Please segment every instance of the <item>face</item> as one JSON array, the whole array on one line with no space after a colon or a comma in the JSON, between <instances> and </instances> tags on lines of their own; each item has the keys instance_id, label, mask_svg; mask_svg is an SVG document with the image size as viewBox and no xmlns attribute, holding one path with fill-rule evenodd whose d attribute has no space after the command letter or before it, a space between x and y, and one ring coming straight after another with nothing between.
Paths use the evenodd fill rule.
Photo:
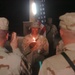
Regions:
<instances>
[{"instance_id":1,"label":"face","mask_svg":"<svg viewBox=\"0 0 75 75\"><path fill-rule=\"evenodd\" d=\"M31 29L31 33L35 35L38 34L39 28L33 27Z\"/></svg>"}]
</instances>

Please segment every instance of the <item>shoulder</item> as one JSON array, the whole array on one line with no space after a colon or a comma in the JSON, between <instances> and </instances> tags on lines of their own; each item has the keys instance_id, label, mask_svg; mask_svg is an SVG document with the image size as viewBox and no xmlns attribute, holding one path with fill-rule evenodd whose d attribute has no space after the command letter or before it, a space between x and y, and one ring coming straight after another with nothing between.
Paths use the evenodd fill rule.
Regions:
<instances>
[{"instance_id":1,"label":"shoulder","mask_svg":"<svg viewBox=\"0 0 75 75\"><path fill-rule=\"evenodd\" d=\"M42 40L47 40L47 38L45 36L41 35L38 37Z\"/></svg>"},{"instance_id":2,"label":"shoulder","mask_svg":"<svg viewBox=\"0 0 75 75\"><path fill-rule=\"evenodd\" d=\"M58 55L55 55L44 60L42 64L43 69L45 67L45 68L56 69L56 68L60 70L61 66L64 65L66 61L65 60L61 54ZM64 64L63 63L64 62ZM65 61L65 62L64 61Z\"/></svg>"},{"instance_id":3,"label":"shoulder","mask_svg":"<svg viewBox=\"0 0 75 75\"><path fill-rule=\"evenodd\" d=\"M46 39L46 37L42 35L39 35L40 38Z\"/></svg>"},{"instance_id":4,"label":"shoulder","mask_svg":"<svg viewBox=\"0 0 75 75\"><path fill-rule=\"evenodd\" d=\"M7 56L7 61L11 68L12 66L12 68L20 66L21 61L22 61L20 56L16 55L17 54L10 53L8 57Z\"/></svg>"},{"instance_id":5,"label":"shoulder","mask_svg":"<svg viewBox=\"0 0 75 75\"><path fill-rule=\"evenodd\" d=\"M14 53L10 53L10 56L14 58L15 56L15 60L17 58L21 59L22 58Z\"/></svg>"},{"instance_id":6,"label":"shoulder","mask_svg":"<svg viewBox=\"0 0 75 75\"><path fill-rule=\"evenodd\" d=\"M0 60L0 63L9 65L11 69L12 66L13 68L19 65L20 65L21 59L22 58L17 55L13 53L8 53L10 54L5 53L8 54L2 58L1 59L3 60Z\"/></svg>"},{"instance_id":7,"label":"shoulder","mask_svg":"<svg viewBox=\"0 0 75 75\"><path fill-rule=\"evenodd\" d=\"M21 57L13 53L10 53L8 57L9 60L13 61L13 59L15 63L15 61L20 62L21 61Z\"/></svg>"},{"instance_id":8,"label":"shoulder","mask_svg":"<svg viewBox=\"0 0 75 75\"><path fill-rule=\"evenodd\" d=\"M24 37L25 38L30 37L30 34L29 34Z\"/></svg>"},{"instance_id":9,"label":"shoulder","mask_svg":"<svg viewBox=\"0 0 75 75\"><path fill-rule=\"evenodd\" d=\"M22 60L20 59L22 58L14 53L9 53L7 58L10 60L18 61Z\"/></svg>"},{"instance_id":10,"label":"shoulder","mask_svg":"<svg viewBox=\"0 0 75 75\"><path fill-rule=\"evenodd\" d=\"M60 54L56 55L55 55L48 58L44 60L44 63L48 64L51 63L52 64L57 63L57 62L62 60L63 58L64 57Z\"/></svg>"},{"instance_id":11,"label":"shoulder","mask_svg":"<svg viewBox=\"0 0 75 75\"><path fill-rule=\"evenodd\" d=\"M30 38L30 34L27 35L22 39L25 40Z\"/></svg>"},{"instance_id":12,"label":"shoulder","mask_svg":"<svg viewBox=\"0 0 75 75\"><path fill-rule=\"evenodd\" d=\"M39 35L40 38L44 38L44 36L43 35Z\"/></svg>"}]
</instances>

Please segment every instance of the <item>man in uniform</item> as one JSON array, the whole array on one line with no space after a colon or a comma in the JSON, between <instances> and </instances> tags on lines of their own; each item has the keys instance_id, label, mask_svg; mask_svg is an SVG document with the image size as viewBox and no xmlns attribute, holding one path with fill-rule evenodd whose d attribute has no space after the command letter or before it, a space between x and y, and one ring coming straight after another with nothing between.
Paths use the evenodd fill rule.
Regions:
<instances>
[{"instance_id":1,"label":"man in uniform","mask_svg":"<svg viewBox=\"0 0 75 75\"><path fill-rule=\"evenodd\" d=\"M61 19L59 26L60 24L60 33L62 40L64 44L63 50L66 55L70 58L73 64L75 64L75 12L71 12L73 13L67 13L59 17L60 21ZM63 56L62 54L57 54L59 55L55 55L49 58L44 61L41 67L38 75L75 75L75 71L70 65L67 61Z\"/></svg>"},{"instance_id":2,"label":"man in uniform","mask_svg":"<svg viewBox=\"0 0 75 75\"><path fill-rule=\"evenodd\" d=\"M54 49L56 49L56 45L55 38L58 33L57 27L53 24L52 23L52 18L48 18L47 20L47 24L45 25L46 29L46 36L49 43L49 56L50 56L54 55L56 50Z\"/></svg>"},{"instance_id":3,"label":"man in uniform","mask_svg":"<svg viewBox=\"0 0 75 75\"><path fill-rule=\"evenodd\" d=\"M34 62L34 61L32 61L32 59L34 60L36 60L36 58L38 58L38 57L40 58L47 55L49 51L48 47L49 47L49 45L47 39L43 36L39 34L39 28L41 27L38 25L38 22L33 22L32 25L30 26L30 29L31 29L31 33L24 37L22 46L23 46L23 49L24 49L24 53L27 53L27 55L25 56L30 57L28 59L30 63ZM32 58L32 57L34 57ZM33 58L34 58L34 59Z\"/></svg>"},{"instance_id":4,"label":"man in uniform","mask_svg":"<svg viewBox=\"0 0 75 75\"><path fill-rule=\"evenodd\" d=\"M14 52L10 53L4 46L5 44L8 39L9 34L8 33L8 27L9 23L7 19L4 17L0 17L0 75L17 75L24 74L26 71L27 74L24 75L29 75L27 72L28 71L24 69L27 69L24 63L21 58L22 55L17 46L17 37L15 32L13 33L12 33L10 45L12 47L12 51Z\"/></svg>"},{"instance_id":5,"label":"man in uniform","mask_svg":"<svg viewBox=\"0 0 75 75\"><path fill-rule=\"evenodd\" d=\"M34 63L39 61L43 61L46 55L48 55L49 50L48 46L49 48L49 45L47 39L43 36L39 34L39 30L40 26L39 26L38 22L33 22L30 27L31 31L31 33L24 37L22 46L23 46L24 51L23 54L24 52L28 60L29 63L30 61L31 66L33 64L34 66ZM26 53L27 53L27 54L26 55Z\"/></svg>"}]
</instances>

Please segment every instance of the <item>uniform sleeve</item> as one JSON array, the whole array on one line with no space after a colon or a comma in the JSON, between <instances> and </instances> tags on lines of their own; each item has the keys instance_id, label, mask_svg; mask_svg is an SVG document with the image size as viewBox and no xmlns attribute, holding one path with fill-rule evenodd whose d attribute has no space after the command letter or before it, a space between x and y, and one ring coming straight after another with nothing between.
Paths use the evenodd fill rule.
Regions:
<instances>
[{"instance_id":1,"label":"uniform sleeve","mask_svg":"<svg viewBox=\"0 0 75 75\"><path fill-rule=\"evenodd\" d=\"M13 53L21 57L23 56L23 55L20 50L19 48L15 48L17 49L13 50Z\"/></svg>"},{"instance_id":2,"label":"uniform sleeve","mask_svg":"<svg viewBox=\"0 0 75 75\"><path fill-rule=\"evenodd\" d=\"M45 51L44 55L47 55L49 52L49 44L47 39L45 37L43 43L44 44L43 47Z\"/></svg>"},{"instance_id":3,"label":"uniform sleeve","mask_svg":"<svg viewBox=\"0 0 75 75\"><path fill-rule=\"evenodd\" d=\"M26 55L30 53L31 52L29 46L28 39L25 37L23 40L22 46L24 51L24 55Z\"/></svg>"}]
</instances>

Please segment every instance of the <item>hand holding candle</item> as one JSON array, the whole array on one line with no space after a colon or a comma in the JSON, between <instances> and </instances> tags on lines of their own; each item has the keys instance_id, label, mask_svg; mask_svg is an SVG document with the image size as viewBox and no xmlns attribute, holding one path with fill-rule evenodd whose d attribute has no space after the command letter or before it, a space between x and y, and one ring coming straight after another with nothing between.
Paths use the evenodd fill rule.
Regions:
<instances>
[{"instance_id":1,"label":"hand holding candle","mask_svg":"<svg viewBox=\"0 0 75 75\"><path fill-rule=\"evenodd\" d=\"M33 40L29 45L30 49L32 49L36 44L36 40L33 36Z\"/></svg>"}]
</instances>

